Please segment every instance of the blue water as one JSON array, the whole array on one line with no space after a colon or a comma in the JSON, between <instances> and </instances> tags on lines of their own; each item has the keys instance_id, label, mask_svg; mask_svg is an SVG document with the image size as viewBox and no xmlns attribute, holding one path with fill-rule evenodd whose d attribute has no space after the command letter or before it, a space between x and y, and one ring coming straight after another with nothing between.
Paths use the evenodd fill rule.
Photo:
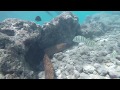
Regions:
<instances>
[{"instance_id":1,"label":"blue water","mask_svg":"<svg viewBox=\"0 0 120 90\"><path fill-rule=\"evenodd\" d=\"M2 21L7 18L17 18L25 20L32 21L38 24L42 25L44 23L49 21L53 19L53 17L58 16L57 15L54 11L51 11L51 12L53 15L54 16L52 17L50 16L46 13L43 11L0 11L0 21ZM95 14L100 12L102 11L72 11L73 13L74 14L79 17L79 23L83 23L86 17L86 16ZM42 19L42 21L40 22L36 22L35 19L36 16L40 16Z\"/></svg>"}]
</instances>

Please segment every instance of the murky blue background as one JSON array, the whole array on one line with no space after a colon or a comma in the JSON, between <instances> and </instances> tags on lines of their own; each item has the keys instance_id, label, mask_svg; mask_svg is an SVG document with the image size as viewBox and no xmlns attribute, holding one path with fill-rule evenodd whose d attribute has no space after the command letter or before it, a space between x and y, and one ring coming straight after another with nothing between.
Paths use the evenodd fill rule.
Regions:
<instances>
[{"instance_id":1,"label":"murky blue background","mask_svg":"<svg viewBox=\"0 0 120 90\"><path fill-rule=\"evenodd\" d=\"M49 11L53 14L53 17L49 16L45 11L0 11L0 21L2 21L7 18L17 18L25 20L34 21L36 23L41 25L46 22L51 20L56 16L58 15L53 11ZM85 21L86 16L101 12L104 12L102 11L72 11L75 15L79 17L79 22L82 23L83 23L84 19ZM42 19L42 21L40 22L36 22L35 19L36 16L40 16Z\"/></svg>"}]
</instances>

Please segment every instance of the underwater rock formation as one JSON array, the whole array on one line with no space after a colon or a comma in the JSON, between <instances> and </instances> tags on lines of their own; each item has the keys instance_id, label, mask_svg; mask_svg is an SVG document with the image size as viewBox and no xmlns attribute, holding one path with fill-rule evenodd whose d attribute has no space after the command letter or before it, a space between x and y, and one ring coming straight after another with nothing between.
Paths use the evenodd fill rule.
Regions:
<instances>
[{"instance_id":1,"label":"underwater rock formation","mask_svg":"<svg viewBox=\"0 0 120 90\"><path fill-rule=\"evenodd\" d=\"M83 36L90 38L94 38L95 37L104 35L105 33L110 31L117 30L120 28L120 15L113 15L105 13L101 12L103 13L100 13L88 16L84 22L85 23L81 24L81 28L80 32L81 32Z\"/></svg>"},{"instance_id":2,"label":"underwater rock formation","mask_svg":"<svg viewBox=\"0 0 120 90\"><path fill-rule=\"evenodd\" d=\"M24 62L28 62L25 59L26 54L28 51L30 47L30 45L32 45L36 39L37 36L41 36L38 34L40 34L40 30L34 30L36 29L40 29L40 26L38 26L34 23L30 22L17 19L7 19L2 22L2 28L0 30L0 53L3 53L0 56L0 72L6 77L4 78L36 78L35 74L29 68L29 66ZM31 41L31 43L29 42L29 45L26 45L26 43L27 41ZM11 76L9 75L14 74L16 75ZM29 73L32 72L32 74ZM6 76L7 74L7 77ZM9 76L11 77L8 77Z\"/></svg>"},{"instance_id":3,"label":"underwater rock formation","mask_svg":"<svg viewBox=\"0 0 120 90\"><path fill-rule=\"evenodd\" d=\"M41 33L42 36L39 41L39 46L43 48L49 47L60 43L67 43L71 44L72 42L72 40L77 33L80 28L80 26L78 22L78 17L74 16L71 12L63 12L63 13L59 15L59 16L55 18L51 21L43 25L42 28L43 29Z\"/></svg>"},{"instance_id":4,"label":"underwater rock formation","mask_svg":"<svg viewBox=\"0 0 120 90\"><path fill-rule=\"evenodd\" d=\"M51 21L47 23L42 26L37 25L33 22L25 21L19 19L11 18L7 19L0 23L0 78L7 79L31 79L42 78L51 79L55 78L60 79L107 79L120 78L120 16L118 15L98 14L91 16L89 16L85 22L80 26L78 22L78 18L75 16L70 12L64 12L58 16ZM83 43L80 43L70 48L69 47L74 44L72 41L74 37L79 34L85 37L93 38L92 40L96 42L96 44L91 47ZM40 73L43 72L42 75ZM44 77L41 76L44 75Z\"/></svg>"},{"instance_id":5,"label":"underwater rock formation","mask_svg":"<svg viewBox=\"0 0 120 90\"><path fill-rule=\"evenodd\" d=\"M53 58L51 60L53 64L54 68L56 72L56 77L59 79L111 79L116 78L120 79L120 63L119 59L120 49L116 44L117 44L119 40L117 41L116 37L119 35L120 35L120 30L119 33L113 35L113 32L109 32L109 34L107 33L103 36L99 37L99 40L96 42L99 44L93 47L90 47L84 44L80 44L70 49L68 49L64 52L61 52L54 54ZM106 41L100 42L106 38L106 37L108 38ZM113 54L114 51L116 51L116 54ZM114 49L109 49L112 47ZM96 39L98 39L97 37Z\"/></svg>"},{"instance_id":6,"label":"underwater rock formation","mask_svg":"<svg viewBox=\"0 0 120 90\"><path fill-rule=\"evenodd\" d=\"M32 78L37 78L38 71L43 70L42 63L44 57L46 57L45 61L48 62L50 62L46 60L50 58L49 56L47 59L46 53L43 51L46 49L57 44L64 43L68 43L68 46L72 45L72 40L76 34L80 26L78 22L78 18L75 16L70 12L65 12L60 15L52 20L52 21L42 26L37 25L33 22L27 21L22 20L13 18L6 19L2 22L0 24L0 75L1 73L4 77L3 78L7 79L11 78L10 79L20 78L19 79L25 78L27 79L29 78L34 79ZM56 51L59 52L59 51L60 50Z\"/></svg>"},{"instance_id":7,"label":"underwater rock formation","mask_svg":"<svg viewBox=\"0 0 120 90\"><path fill-rule=\"evenodd\" d=\"M105 18L105 15L101 14L99 14L101 18L101 22L104 23L105 27L105 29L103 29L108 31L103 32L105 33L98 36L97 37L98 31L96 34L94 33L91 35L96 35L92 40L96 41L96 45L92 45L95 47L91 47L83 43L78 42L80 43L78 45L74 46L70 49L68 49L64 52L61 52L54 54L53 58L51 60L53 64L54 68L56 72L56 77L59 79L116 79L114 78L120 79L120 26L119 21L117 21L117 19L120 20L120 16L118 19L118 16L114 15L107 15ZM102 25L100 26L99 24L99 26L101 29L102 31ZM96 19L96 22L100 20L98 19ZM83 30L83 28L81 25L81 29ZM85 37L87 37L87 34L85 34ZM102 19L107 19L103 21ZM82 39L81 41L85 39L81 38ZM86 26L83 27L86 28ZM88 30L90 29L89 27ZM110 23L111 21L111 25ZM87 24L89 24L88 22ZM80 39L79 37L78 39ZM97 26L96 27L97 29ZM112 27L113 26L115 27ZM108 28L110 29L107 29Z\"/></svg>"}]
</instances>

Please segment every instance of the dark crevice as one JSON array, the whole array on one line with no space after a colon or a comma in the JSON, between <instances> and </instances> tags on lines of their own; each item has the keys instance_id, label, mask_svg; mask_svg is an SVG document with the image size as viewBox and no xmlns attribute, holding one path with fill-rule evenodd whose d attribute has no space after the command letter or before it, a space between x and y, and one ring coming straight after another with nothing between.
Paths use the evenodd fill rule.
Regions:
<instances>
[{"instance_id":1,"label":"dark crevice","mask_svg":"<svg viewBox=\"0 0 120 90\"><path fill-rule=\"evenodd\" d=\"M44 53L43 49L40 48L37 42L31 45L30 46L26 54L25 55L25 59L26 61L29 65L30 69L35 70L33 71L38 71L43 70L43 65L42 67L43 63L42 65L43 61Z\"/></svg>"}]
</instances>

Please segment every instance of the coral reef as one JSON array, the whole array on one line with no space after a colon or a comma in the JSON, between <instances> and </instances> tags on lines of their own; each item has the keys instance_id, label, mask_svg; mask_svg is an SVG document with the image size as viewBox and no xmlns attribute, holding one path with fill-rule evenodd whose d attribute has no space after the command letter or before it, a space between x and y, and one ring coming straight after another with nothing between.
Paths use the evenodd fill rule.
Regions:
<instances>
[{"instance_id":1,"label":"coral reef","mask_svg":"<svg viewBox=\"0 0 120 90\"><path fill-rule=\"evenodd\" d=\"M70 12L64 12L49 22L41 26L37 25L33 22L12 18L6 19L2 22L0 24L0 78L5 79L45 79L43 78L50 79L55 79L53 78L62 79L109 79L120 78L120 24L120 16L116 15L101 13L87 17L85 22L84 23L80 25L78 22L78 17L77 17ZM78 35L83 36L87 39L90 38L89 40L93 40L94 42L98 44L93 46L95 47L91 47L86 44L81 43L81 41L85 41L81 38L76 42L78 43L73 43L73 38ZM86 43L90 44L91 43L87 41Z\"/></svg>"},{"instance_id":2,"label":"coral reef","mask_svg":"<svg viewBox=\"0 0 120 90\"><path fill-rule=\"evenodd\" d=\"M42 28L43 29L41 34L42 36L39 41L39 45L42 49L43 48L49 47L60 43L70 43L68 44L72 43L72 40L75 36L80 28L80 26L78 22L79 22L78 19L79 18L75 16L70 12L64 12L61 14L60 15L49 22L43 25Z\"/></svg>"},{"instance_id":3,"label":"coral reef","mask_svg":"<svg viewBox=\"0 0 120 90\"><path fill-rule=\"evenodd\" d=\"M115 30L114 31L119 29L120 28L119 23L120 25L120 16L118 15L113 15L105 13L102 12L102 13L95 14L87 17L83 24L82 23L81 28L80 32L81 32L83 36L91 38L97 37L103 35L107 32L113 30L111 31Z\"/></svg>"},{"instance_id":4,"label":"coral reef","mask_svg":"<svg viewBox=\"0 0 120 90\"><path fill-rule=\"evenodd\" d=\"M43 51L46 49L57 44L62 43L68 43L70 46L72 42L72 40L76 34L80 26L78 22L78 18L70 12L65 12L55 18L51 21L47 23L42 26L36 25L34 22L26 21L14 18L9 18L0 23L0 66L0 73L2 74L3 78L9 79L10 78L14 79L15 78L32 78L30 79L39 78L37 73L44 70L43 66L47 66L49 64L50 66L50 61L48 56L47 58L47 54ZM62 50L61 46L57 45L58 51L55 51L54 53ZM46 65L43 65L43 57L45 62ZM49 69L48 72L45 73L49 73ZM51 67L52 69L52 64Z\"/></svg>"},{"instance_id":5,"label":"coral reef","mask_svg":"<svg viewBox=\"0 0 120 90\"><path fill-rule=\"evenodd\" d=\"M99 14L99 17L102 17L102 19L106 19L109 18L109 21L106 20L100 21L103 22L105 25L105 23L109 25L109 22L114 26L114 28L110 26L106 26L104 30L108 30L103 32L105 33L98 36L94 32L92 35L96 35L94 38L91 38L98 44L93 47L89 47L89 46L80 42L79 43L79 44L74 46L70 49L69 49L64 52L56 53L51 60L55 69L56 73L56 77L59 79L117 79L115 78L120 79L120 58L119 60L120 52L119 40L120 38L120 29L117 24L119 23L119 22L113 25L114 22L118 22L116 21L112 21L116 18L119 20L118 16L114 15L108 15L106 16L102 14ZM96 19L96 22L100 20L98 19ZM87 37L87 34L85 34L85 37ZM99 27L102 28L102 26ZM110 28L109 29L109 30L106 29ZM114 19L112 19L113 17ZM80 29L82 30L82 28ZM80 32L82 33L82 31Z\"/></svg>"}]
</instances>

